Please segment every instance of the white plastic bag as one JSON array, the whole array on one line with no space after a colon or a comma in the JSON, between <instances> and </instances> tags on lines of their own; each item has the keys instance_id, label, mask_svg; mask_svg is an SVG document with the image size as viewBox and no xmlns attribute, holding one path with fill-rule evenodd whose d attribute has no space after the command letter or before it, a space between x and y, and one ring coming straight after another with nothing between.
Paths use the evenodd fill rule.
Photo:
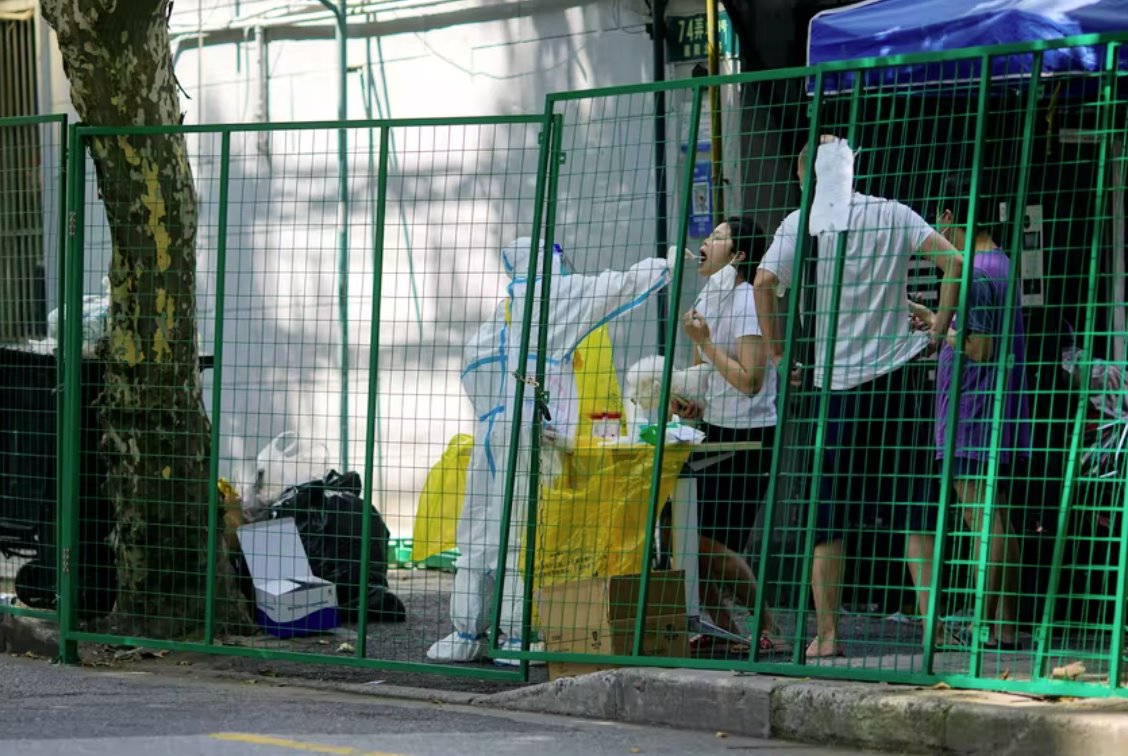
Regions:
<instances>
[{"instance_id":1,"label":"white plastic bag","mask_svg":"<svg viewBox=\"0 0 1128 756\"><path fill-rule=\"evenodd\" d=\"M811 204L809 219L809 230L812 236L825 232L844 232L849 230L850 212L854 186L854 154L846 140L838 139L819 145L815 163L816 177L815 194Z\"/></svg>"},{"instance_id":2,"label":"white plastic bag","mask_svg":"<svg viewBox=\"0 0 1128 756\"><path fill-rule=\"evenodd\" d=\"M91 357L96 351L98 342L104 337L110 308L110 285L108 277L102 277L102 293L98 295L86 295L83 299L82 321L83 325L83 354ZM58 342L60 314L63 308L58 308L50 312L47 318L47 341L53 344Z\"/></svg>"},{"instance_id":3,"label":"white plastic bag","mask_svg":"<svg viewBox=\"0 0 1128 756\"><path fill-rule=\"evenodd\" d=\"M256 482L254 488L255 494L248 509L245 505L244 513L249 522L257 521L274 500L290 487L323 477L330 469L328 448L323 444L304 440L294 431L285 431L277 436L261 450L257 458Z\"/></svg>"}]
</instances>

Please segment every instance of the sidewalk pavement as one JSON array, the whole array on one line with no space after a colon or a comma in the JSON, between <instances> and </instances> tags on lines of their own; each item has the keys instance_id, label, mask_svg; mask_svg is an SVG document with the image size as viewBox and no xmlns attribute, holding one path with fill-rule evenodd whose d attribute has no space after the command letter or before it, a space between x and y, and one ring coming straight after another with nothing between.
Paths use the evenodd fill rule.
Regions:
<instances>
[{"instance_id":1,"label":"sidewalk pavement","mask_svg":"<svg viewBox=\"0 0 1128 756\"><path fill-rule=\"evenodd\" d=\"M1013 695L869 683L855 683L692 670L621 668L541 684L472 687L452 685L457 679L418 674L403 676L372 669L358 670L347 678L311 679L312 674L329 668L200 654L175 654L134 664L132 668L160 675L186 675L305 687L382 697L615 721L903 753L1002 756L1123 756L1128 753L1128 699L1046 700ZM0 619L0 649L12 654L53 655L53 624L9 616Z\"/></svg>"}]
</instances>

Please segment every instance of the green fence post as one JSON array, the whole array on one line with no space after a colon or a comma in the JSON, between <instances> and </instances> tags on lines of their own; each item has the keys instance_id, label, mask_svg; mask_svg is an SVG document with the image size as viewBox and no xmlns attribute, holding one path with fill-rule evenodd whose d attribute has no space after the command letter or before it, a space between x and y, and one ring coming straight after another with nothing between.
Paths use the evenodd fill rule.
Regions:
<instances>
[{"instance_id":1,"label":"green fence post","mask_svg":"<svg viewBox=\"0 0 1128 756\"><path fill-rule=\"evenodd\" d=\"M805 263L803 252L809 243L804 232L809 224L809 192L814 186L815 161L821 136L818 130L818 110L821 106L822 77L817 75L808 136L808 144L813 144L804 176L801 201L799 232L796 239L796 256L795 271L802 271ZM767 552L770 548L772 519L777 501L777 456L783 442L783 432L777 432L773 452L772 470L767 495L767 506L764 517L765 526L761 550L760 575L765 575L768 568ZM796 315L789 314L784 358L781 364L778 394L777 429L782 429L786 420L790 379L791 341L795 335L791 325L798 312L799 296L792 296ZM855 138L864 71L854 71L854 86L852 87L847 135L848 142L853 143ZM848 233L840 233L837 238L835 275L834 282L840 280L844 263ZM756 592L755 623L751 637L758 639L763 629L764 589ZM798 649L805 630L805 600L796 621L796 640L792 652ZM833 318L829 333L837 328L837 311L840 299L840 287L835 286L832 306ZM810 496L817 495L819 475L811 478ZM749 660L756 661L759 649L757 643L751 643ZM803 579L804 586L809 582L809 575L805 571ZM825 380L829 380L830 361L827 370Z\"/></svg>"},{"instance_id":2,"label":"green fence post","mask_svg":"<svg viewBox=\"0 0 1128 756\"><path fill-rule=\"evenodd\" d=\"M773 447L768 488L765 495L764 531L757 574L762 579L768 572L771 556L771 530L779 498L779 482L791 412L790 383L790 371L795 351L795 340L800 331L796 324L799 318L803 271L808 263L807 257L808 239L801 231L809 225L810 201L814 185L814 170L807 169L802 183L794 268L796 275L788 301L788 309L784 339L784 354L779 366L777 426ZM817 143L819 136L819 116L822 100L823 70L817 69L813 81L813 98L808 107L809 117L807 144ZM797 609L796 633L793 648L793 663L797 665L802 661L800 642L804 635L807 594L801 587L801 597ZM754 612L756 619L753 637L758 638L761 631L766 585L756 592ZM805 586L810 577L805 559L801 581ZM813 525L812 520L807 527L808 539ZM755 659L756 648L754 643L750 658Z\"/></svg>"},{"instance_id":3,"label":"green fence post","mask_svg":"<svg viewBox=\"0 0 1128 756\"><path fill-rule=\"evenodd\" d=\"M821 459L825 436L834 363L835 340L840 318L842 283L847 253L847 244L850 231L837 233L834 266L831 287L831 300L828 323L826 327L827 339L825 350L825 367L823 373L823 385L819 391L819 411L816 432L816 454ZM852 144L855 140L864 71L854 71L854 84L852 88L849 120L847 126L847 140ZM811 504L810 511L817 516L818 498L821 492L820 475L812 478L809 494ZM814 174L821 136L818 135L808 158L807 174ZM820 313L816 311L811 318L816 319ZM816 237L813 242L817 246L820 240ZM797 630L802 630L802 625L797 622ZM813 570L813 549L810 561ZM804 585L809 584L809 576L804 581ZM805 233L804 229L800 227L800 234ZM758 624L763 620L757 617ZM757 636L760 629L758 625Z\"/></svg>"},{"instance_id":4,"label":"green fence post","mask_svg":"<svg viewBox=\"0 0 1128 756\"><path fill-rule=\"evenodd\" d=\"M222 407L222 391L225 299L226 277L226 248L228 224L230 151L230 131L224 129L221 133L221 141L216 256L216 294L212 378L212 397L210 439L207 552L208 551L204 639L205 645L214 645L214 635L215 595L219 530L219 494L218 489L220 426Z\"/></svg>"},{"instance_id":5,"label":"green fence post","mask_svg":"<svg viewBox=\"0 0 1128 756\"><path fill-rule=\"evenodd\" d=\"M64 386L66 377L64 357L65 353L64 322L57 322L56 341L56 393L55 398L56 428L55 451L56 463L55 508L53 525L56 545L56 622L60 616L61 594L59 582L63 567L62 548L64 534L62 524L64 494L62 480L66 430L64 409L65 395ZM58 122L60 142L59 161L59 175L57 180L58 216L57 268L56 273L57 288L56 303L57 312L63 313L67 289L66 284L69 204L68 163L68 118L65 114L60 116ZM60 656L64 657L63 644L60 639ZM77 660L77 651L73 660L63 659L66 664Z\"/></svg>"},{"instance_id":6,"label":"green fence post","mask_svg":"<svg viewBox=\"0 0 1128 756\"><path fill-rule=\"evenodd\" d=\"M1012 233L1010 246L1017 251L1017 257L1011 260L1003 313L1003 327L995 360L998 367L995 381L987 473L986 493L980 531L980 542L976 580L972 646L969 674L978 678L982 673L982 658L983 622L982 609L988 565L993 508L997 494L1000 463L998 452L1002 437L1003 418L1011 372L1015 369L1026 370L1026 365L1016 365L1013 341L1016 305L1019 301L1021 256L1021 245L1015 247L1015 241L1022 238L1029 185L1030 161L1032 156L1043 55L1040 50L1033 53L1024 109L1022 138L1018 161L1017 189L1010 206ZM1016 428L1012 461L1016 458L1019 451ZM1010 518L1005 511L1002 516Z\"/></svg>"},{"instance_id":7,"label":"green fence post","mask_svg":"<svg viewBox=\"0 0 1128 756\"><path fill-rule=\"evenodd\" d=\"M1116 599L1114 605L1110 657L1109 685L1114 690L1120 688L1124 661L1125 603L1128 598L1128 517L1128 483L1121 470L1121 484L1123 505L1121 511L1120 525L1121 529L1118 558ZM1115 99L1117 92L1118 64L1121 45L1117 43L1109 43L1107 47L1101 94L1102 106L1100 114L1100 143L1098 163L1098 178L1096 207L1099 213L1105 206L1106 180L1109 164L1109 142L1113 127L1113 115L1116 109Z\"/></svg>"},{"instance_id":8,"label":"green fence post","mask_svg":"<svg viewBox=\"0 0 1128 756\"><path fill-rule=\"evenodd\" d=\"M59 542L60 562L57 609L60 639L58 644L62 663L73 664L79 663L78 644L72 638L77 617L76 586L72 571L77 560L79 503L78 499L80 466L81 406L82 344L83 338L82 317L84 257L85 139L76 125L71 125L68 141L68 186L67 217L69 246L66 258L66 300L61 307L60 331L65 331L63 418L64 435L63 452L58 464L62 493L59 517Z\"/></svg>"},{"instance_id":9,"label":"green fence post","mask_svg":"<svg viewBox=\"0 0 1128 756\"><path fill-rule=\"evenodd\" d=\"M932 562L934 566L929 591L928 607L924 628L923 668L926 673L933 674L937 612L944 563L943 554L948 533L947 520L952 489L953 468L952 459L954 454L964 352L961 339L957 338L953 351L952 370L940 482L936 532ZM970 194L973 201L968 203L968 217L964 219L965 237L962 272L957 310L958 324L967 323L969 304L968 293L971 281L975 255L976 199L980 190L991 68L990 56L984 55L979 58L980 71ZM976 596L976 606L980 605L980 597ZM973 645L973 659L977 649Z\"/></svg>"},{"instance_id":10,"label":"green fence post","mask_svg":"<svg viewBox=\"0 0 1128 756\"><path fill-rule=\"evenodd\" d=\"M522 332L515 368L511 373L516 382L512 406L507 410L511 415L502 510L499 524L500 528L490 638L490 650L497 649L506 568L516 469L520 440L520 436L531 328L525 327ZM522 323L531 324L532 320L538 256L537 246L545 216L546 190L552 161L559 159L557 151L559 124L554 112L554 101L550 95L546 102L542 131L540 135L541 144L536 184L531 236L531 250L526 285L531 287L526 296L522 313L511 313L513 319L520 317ZM523 679L527 676L528 667L526 659L521 661L520 674ZM551 257L551 248L546 247L546 257ZM557 169L553 167L550 174L557 176ZM540 295L547 298L547 290ZM523 650L527 648L523 639Z\"/></svg>"},{"instance_id":11,"label":"green fence post","mask_svg":"<svg viewBox=\"0 0 1128 756\"><path fill-rule=\"evenodd\" d=\"M348 429L349 417L348 386L349 364L348 293L349 247L349 207L347 130L344 126L348 119L347 77L348 69L348 25L347 0L318 0L333 14L338 60L337 72L338 80L338 127L337 131L338 211L337 223L338 253L338 314L341 331L341 343L339 351L339 372L341 384L339 402L339 430L340 436L339 463L343 471L348 471L349 441Z\"/></svg>"},{"instance_id":12,"label":"green fence post","mask_svg":"<svg viewBox=\"0 0 1128 756\"><path fill-rule=\"evenodd\" d=\"M544 241L544 263L540 301L539 325L534 386L539 402L546 379L547 341L556 210L560 166L565 158L562 148L563 117L554 114L551 134L552 150L549 166L549 179L546 199ZM524 540L522 622L521 653L529 651L532 617L532 598L536 549L536 524L539 500L541 443L543 417L539 411L534 413L531 440L529 486ZM522 658L521 663L521 674L527 677L528 659ZM527 356L518 365L522 375L527 362ZM530 279L530 292L536 292L535 280ZM531 253L535 254L537 239L533 237Z\"/></svg>"},{"instance_id":13,"label":"green fence post","mask_svg":"<svg viewBox=\"0 0 1128 756\"><path fill-rule=\"evenodd\" d=\"M1100 269L1100 258L1103 224L1095 222L1092 233L1084 330L1083 335L1083 350L1090 358L1081 365L1081 396L1076 410L1064 477L1062 499L1056 531L1049 583L1042 620L1034 641L1036 650L1032 676L1035 680L1044 677L1055 607L1061 575L1081 443L1083 436L1086 411L1090 401L1090 386L1095 313ZM1098 166L1107 167L1108 141L1117 73L1119 43L1109 42L1106 48L1098 106L1101 127ZM1106 176L1104 170L1098 170L1096 178L1094 208L1102 208L1106 201ZM1123 626L1115 629L1114 636L1120 636ZM1122 644L1122 640L1114 640L1113 649ZM1118 579L1118 584L1124 580L1123 570ZM1117 611L1122 613L1123 607L1118 606ZM1118 658L1114 666L1120 667Z\"/></svg>"},{"instance_id":14,"label":"green fence post","mask_svg":"<svg viewBox=\"0 0 1128 756\"><path fill-rule=\"evenodd\" d=\"M679 306L684 268L684 253L676 256L670 291L665 343L662 383L659 402L658 431L654 454L644 538L642 571L640 579L631 655L635 657L641 656L648 591L651 574L651 558L658 507L661 503L657 501L661 486L669 403L677 334L681 321L676 312ZM692 207L692 181L704 89L699 85L694 87L687 139L688 150L681 177L677 243L679 251L686 248L689 218Z\"/></svg>"},{"instance_id":15,"label":"green fence post","mask_svg":"<svg viewBox=\"0 0 1128 756\"><path fill-rule=\"evenodd\" d=\"M359 659L367 656L367 635L368 591L371 561L371 535L373 510L375 503L373 499L374 457L376 422L378 414L378 382L383 255L387 188L390 126L380 126L379 156L378 160L376 209L374 221L373 264L373 301L370 319L370 342L369 346L365 457L364 462L364 493L365 511L361 531L361 574L358 610L356 655Z\"/></svg>"},{"instance_id":16,"label":"green fence post","mask_svg":"<svg viewBox=\"0 0 1128 756\"><path fill-rule=\"evenodd\" d=\"M809 108L808 138L806 143L809 147L808 164L804 173L801 197L799 225L796 238L796 258L787 326L787 336L784 359L780 374L781 396L780 402L781 410L788 411L783 403L787 398L796 327L800 301L808 288L806 269L810 264L804 252L811 245L815 245L817 265L817 240L809 240L807 232L815 184L815 163L820 136L820 118L823 93L824 71L821 67L815 73L813 98ZM792 651L792 663L797 666L805 665L805 649L806 619L810 597L810 586L820 480L823 466L822 446L824 442L827 408L821 391L817 406L816 434L812 452L812 467L804 541L804 556L802 563ZM773 511L777 498L776 479L783 434L777 433L773 461L770 506ZM814 334L813 320L810 327Z\"/></svg>"}]
</instances>

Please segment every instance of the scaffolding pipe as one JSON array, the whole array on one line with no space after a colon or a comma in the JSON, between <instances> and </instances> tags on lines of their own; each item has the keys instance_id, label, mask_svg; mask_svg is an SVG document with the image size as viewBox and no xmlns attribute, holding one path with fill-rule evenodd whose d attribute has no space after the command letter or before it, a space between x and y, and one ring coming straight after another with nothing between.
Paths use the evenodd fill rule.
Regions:
<instances>
[{"instance_id":1,"label":"scaffolding pipe","mask_svg":"<svg viewBox=\"0 0 1128 756\"><path fill-rule=\"evenodd\" d=\"M654 93L654 136L655 220L655 256L664 258L667 253L668 237L667 138L666 93L660 89ZM652 51L653 81L658 82L664 81L666 65L665 50L666 41L665 0L652 0ZM658 326L656 335L658 354L665 355L666 320L669 316L670 306L667 289L663 288L657 293ZM676 309L678 303L672 303Z\"/></svg>"},{"instance_id":2,"label":"scaffolding pipe","mask_svg":"<svg viewBox=\"0 0 1128 756\"><path fill-rule=\"evenodd\" d=\"M714 85L709 87L710 134L711 148L711 169L714 225L719 225L725 218L724 206L722 133L720 103L720 88ZM707 57L708 75L715 78L719 73L718 20L718 0L706 0L707 32Z\"/></svg>"},{"instance_id":3,"label":"scaffolding pipe","mask_svg":"<svg viewBox=\"0 0 1128 756\"><path fill-rule=\"evenodd\" d=\"M338 236L338 313L341 336L339 355L340 387L340 441L339 464L342 471L349 470L348 455L349 443L348 422L349 418L348 409L349 338L348 333L348 268L349 254L348 217L347 131L343 127L338 129L338 209L337 214ZM338 120L343 123L348 119L347 95L348 79L347 50L348 33L346 11L347 0L338 0L335 4L329 0L319 0L335 17L338 48Z\"/></svg>"}]
</instances>

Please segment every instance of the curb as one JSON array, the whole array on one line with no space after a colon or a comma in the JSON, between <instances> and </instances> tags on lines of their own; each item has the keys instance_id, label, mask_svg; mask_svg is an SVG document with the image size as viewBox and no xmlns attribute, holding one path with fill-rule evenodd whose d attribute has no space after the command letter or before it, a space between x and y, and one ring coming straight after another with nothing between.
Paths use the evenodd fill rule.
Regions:
<instances>
[{"instance_id":1,"label":"curb","mask_svg":"<svg viewBox=\"0 0 1128 756\"><path fill-rule=\"evenodd\" d=\"M469 706L726 733L751 737L909 753L979 756L1123 756L1128 753L1128 699L1075 699L1053 702L995 693L750 675L727 672L645 668L621 668L495 693L475 693L401 686L311 680L286 676L270 677L202 666L186 673L165 669L158 673L241 681L256 677L266 684L290 686L439 705ZM57 654L57 630L53 623L8 614L0 618L0 651L51 658Z\"/></svg>"},{"instance_id":2,"label":"curb","mask_svg":"<svg viewBox=\"0 0 1128 756\"><path fill-rule=\"evenodd\" d=\"M1128 753L1128 700L1091 700L1051 703L1002 694L830 681L817 682L720 672L637 668L608 671L485 696L474 701L477 706L722 732L738 735L910 753L944 753L991 756L1120 756Z\"/></svg>"}]
</instances>

